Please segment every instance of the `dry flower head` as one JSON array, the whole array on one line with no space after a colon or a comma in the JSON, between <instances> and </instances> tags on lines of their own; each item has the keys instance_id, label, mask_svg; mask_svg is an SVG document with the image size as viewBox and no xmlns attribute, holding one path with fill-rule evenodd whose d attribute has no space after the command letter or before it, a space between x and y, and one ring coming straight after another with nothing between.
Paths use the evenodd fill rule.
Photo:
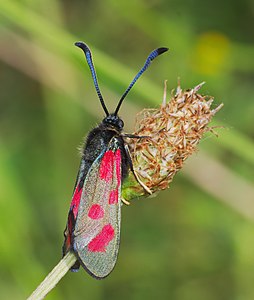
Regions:
<instances>
[{"instance_id":1,"label":"dry flower head","mask_svg":"<svg viewBox=\"0 0 254 300\"><path fill-rule=\"evenodd\" d=\"M171 95L169 102L166 102L166 83L165 81L164 95L162 105L157 109L145 109L138 114L137 117L134 135L144 137L139 139L130 138L128 142L130 153L133 161L134 169L139 179L150 189L152 193L168 188L175 174L183 167L183 163L197 148L197 146L204 133L213 130L208 125L212 118L221 108L224 104L221 104L215 108L211 109L213 98L209 96L203 96L197 93L204 83L199 84L194 89L183 91L178 84L175 95ZM146 192L135 180L133 175L130 173L126 183L123 188L123 196L128 200L134 197L146 194Z\"/></svg>"}]
</instances>

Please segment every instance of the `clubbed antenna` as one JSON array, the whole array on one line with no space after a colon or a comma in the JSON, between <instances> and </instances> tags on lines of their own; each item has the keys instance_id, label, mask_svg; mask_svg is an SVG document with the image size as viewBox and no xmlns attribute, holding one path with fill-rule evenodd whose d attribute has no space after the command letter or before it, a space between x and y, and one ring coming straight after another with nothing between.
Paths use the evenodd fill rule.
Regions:
<instances>
[{"instance_id":1,"label":"clubbed antenna","mask_svg":"<svg viewBox=\"0 0 254 300\"><path fill-rule=\"evenodd\" d=\"M91 71L92 76L95 88L103 109L107 116L109 115L109 113L106 106L104 101L98 84L96 72L93 63L92 56L91 52L89 48L85 43L81 42L76 42L75 45L76 46L82 49L86 57L87 62L89 67Z\"/></svg>"},{"instance_id":2,"label":"clubbed antenna","mask_svg":"<svg viewBox=\"0 0 254 300\"><path fill-rule=\"evenodd\" d=\"M137 74L132 81L129 86L124 93L121 98L114 113L114 115L117 115L123 101L131 89L138 79L144 72L149 66L152 61L158 56L169 50L168 48L162 47L151 52L148 57L144 65Z\"/></svg>"}]
</instances>

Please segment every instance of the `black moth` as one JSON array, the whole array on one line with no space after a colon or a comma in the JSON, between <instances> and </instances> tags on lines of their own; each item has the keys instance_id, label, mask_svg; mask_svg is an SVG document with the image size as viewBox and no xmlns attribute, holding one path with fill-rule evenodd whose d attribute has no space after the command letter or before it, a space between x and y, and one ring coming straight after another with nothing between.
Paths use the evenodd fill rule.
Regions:
<instances>
[{"instance_id":1,"label":"black moth","mask_svg":"<svg viewBox=\"0 0 254 300\"><path fill-rule=\"evenodd\" d=\"M129 169L131 170L138 181L145 189L147 189L138 178L134 172L127 145L124 141L124 137L141 138L137 136L122 134L124 123L118 115L118 112L124 99L140 76L148 67L153 59L168 50L167 48L158 48L150 53L144 65L134 78L133 80L122 96L114 112L110 114L107 109L100 91L90 49L87 45L82 42L78 42L74 44L83 50L92 75L93 80L96 91L106 116L99 125L90 132L86 140L77 177L67 221L67 225L64 233L65 239L63 247L63 255L70 251L75 253L77 260L71 269L74 271L78 270L81 264L89 274L98 279L106 277L114 268L117 258L120 240L121 202L121 184L126 177Z\"/></svg>"}]
</instances>

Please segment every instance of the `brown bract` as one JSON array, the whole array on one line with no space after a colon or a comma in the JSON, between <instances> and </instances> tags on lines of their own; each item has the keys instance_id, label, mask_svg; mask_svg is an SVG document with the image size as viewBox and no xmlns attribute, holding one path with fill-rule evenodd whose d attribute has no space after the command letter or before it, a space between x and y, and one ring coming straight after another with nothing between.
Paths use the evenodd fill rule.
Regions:
<instances>
[{"instance_id":1,"label":"brown bract","mask_svg":"<svg viewBox=\"0 0 254 300\"><path fill-rule=\"evenodd\" d=\"M139 139L132 138L128 140L128 143L135 171L140 180L154 193L154 192L168 188L170 183L177 171L181 169L185 160L197 149L197 146L204 133L213 129L207 126L212 118L221 108L223 103L213 109L210 109L214 99L210 96L204 96L197 93L204 83L200 84L193 89L184 91L178 86L175 93L167 103L166 98L166 83L165 81L164 97L162 105L157 109L145 109L138 114L134 134L140 136L146 136ZM135 194L141 195L146 193L142 187L135 185Z\"/></svg>"}]
</instances>

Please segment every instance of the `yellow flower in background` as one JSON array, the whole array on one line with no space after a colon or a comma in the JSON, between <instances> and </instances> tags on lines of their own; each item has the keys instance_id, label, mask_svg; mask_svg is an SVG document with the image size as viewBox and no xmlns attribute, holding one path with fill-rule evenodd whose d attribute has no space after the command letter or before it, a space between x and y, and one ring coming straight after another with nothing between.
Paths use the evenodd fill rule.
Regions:
<instances>
[{"instance_id":1,"label":"yellow flower in background","mask_svg":"<svg viewBox=\"0 0 254 300\"><path fill-rule=\"evenodd\" d=\"M198 72L204 74L211 75L215 75L219 73L226 67L230 52L230 41L226 36L221 33L217 32L206 32L198 37L196 45L194 49L193 57L192 62L193 60L193 68Z\"/></svg>"}]
</instances>

